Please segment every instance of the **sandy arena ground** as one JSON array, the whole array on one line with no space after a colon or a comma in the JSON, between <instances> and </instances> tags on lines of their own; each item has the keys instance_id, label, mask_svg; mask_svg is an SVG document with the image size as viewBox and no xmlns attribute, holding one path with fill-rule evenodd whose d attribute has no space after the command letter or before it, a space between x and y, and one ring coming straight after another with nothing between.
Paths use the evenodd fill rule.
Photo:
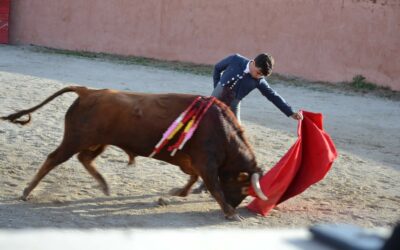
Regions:
<instances>
[{"instance_id":1,"label":"sandy arena ground","mask_svg":"<svg viewBox=\"0 0 400 250\"><path fill-rule=\"evenodd\" d=\"M400 194L400 102L371 96L363 96L345 93L339 90L316 90L306 87L294 87L280 82L271 84L294 108L324 113L325 119L325 129L332 136L340 155L325 179L302 194L280 205L265 218L247 211L245 206L250 200L245 200L237 210L246 219L242 222L226 221L217 204L209 194L192 194L185 198L168 197L168 191L185 183L188 177L176 167L153 159L138 158L136 166L127 166L127 156L117 149L110 148L96 160L98 168L110 185L111 195L107 197L99 189L95 181L74 158L59 166L48 175L31 194L31 199L25 202L18 200L22 192L48 154L58 146L62 137L64 116L67 109L76 97L76 94L65 94L34 113L31 124L23 127L0 121L0 229L13 228L129 228L253 228L302 227L317 223L336 222L352 223L367 227L391 227L399 220ZM140 92L180 92L207 95L211 92L212 78L142 66L110 62L104 60L35 52L29 47L0 46L0 116L7 115L15 110L29 108L37 104L54 92L67 85L82 85L98 88L110 88ZM246 134L255 149L259 164L267 170L275 164L296 139L296 121L287 118L258 92L254 91L242 104L242 117ZM157 203L161 196L170 204L162 207Z\"/></svg>"}]
</instances>

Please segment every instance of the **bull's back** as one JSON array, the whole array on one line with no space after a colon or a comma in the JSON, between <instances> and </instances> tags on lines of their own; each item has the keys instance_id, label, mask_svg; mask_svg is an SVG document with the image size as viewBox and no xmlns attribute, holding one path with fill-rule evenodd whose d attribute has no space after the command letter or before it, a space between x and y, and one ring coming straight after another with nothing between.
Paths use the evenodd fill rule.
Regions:
<instances>
[{"instance_id":1,"label":"bull's back","mask_svg":"<svg viewBox=\"0 0 400 250\"><path fill-rule=\"evenodd\" d=\"M146 152L152 149L172 122L192 103L196 96L184 94L152 94L125 92L112 90L91 90L88 94L82 97L78 98L70 108L66 116L66 132L72 132L85 137L88 144L109 144L123 147L127 147Z\"/></svg>"}]
</instances>

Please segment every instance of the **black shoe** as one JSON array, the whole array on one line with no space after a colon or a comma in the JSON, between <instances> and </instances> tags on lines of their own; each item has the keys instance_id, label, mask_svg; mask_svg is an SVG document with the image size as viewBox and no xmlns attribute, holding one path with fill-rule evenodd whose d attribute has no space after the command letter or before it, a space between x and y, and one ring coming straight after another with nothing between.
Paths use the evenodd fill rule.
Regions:
<instances>
[{"instance_id":1,"label":"black shoe","mask_svg":"<svg viewBox=\"0 0 400 250\"><path fill-rule=\"evenodd\" d=\"M197 188L193 189L192 193L195 194L199 194L204 192L208 192L208 191L204 183L205 182L201 182L199 186Z\"/></svg>"}]
</instances>

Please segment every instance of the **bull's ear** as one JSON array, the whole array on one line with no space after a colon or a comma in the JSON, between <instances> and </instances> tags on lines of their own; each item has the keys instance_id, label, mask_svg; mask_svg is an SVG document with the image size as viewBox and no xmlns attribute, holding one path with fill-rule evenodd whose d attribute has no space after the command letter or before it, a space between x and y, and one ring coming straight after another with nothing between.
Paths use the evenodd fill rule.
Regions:
<instances>
[{"instance_id":1,"label":"bull's ear","mask_svg":"<svg viewBox=\"0 0 400 250\"><path fill-rule=\"evenodd\" d=\"M247 181L249 178L249 174L246 172L240 172L237 178L238 181L241 182Z\"/></svg>"}]
</instances>

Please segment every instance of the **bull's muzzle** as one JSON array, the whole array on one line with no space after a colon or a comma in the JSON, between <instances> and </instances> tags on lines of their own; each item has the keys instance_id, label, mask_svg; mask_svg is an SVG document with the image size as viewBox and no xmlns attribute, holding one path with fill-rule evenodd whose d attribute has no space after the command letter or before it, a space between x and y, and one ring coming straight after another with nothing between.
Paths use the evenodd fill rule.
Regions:
<instances>
[{"instance_id":1,"label":"bull's muzzle","mask_svg":"<svg viewBox=\"0 0 400 250\"><path fill-rule=\"evenodd\" d=\"M269 198L265 195L261 189L259 181L260 175L257 173L253 173L251 179L252 186L254 191L258 198L259 198L264 201L267 201L268 199Z\"/></svg>"}]
</instances>

